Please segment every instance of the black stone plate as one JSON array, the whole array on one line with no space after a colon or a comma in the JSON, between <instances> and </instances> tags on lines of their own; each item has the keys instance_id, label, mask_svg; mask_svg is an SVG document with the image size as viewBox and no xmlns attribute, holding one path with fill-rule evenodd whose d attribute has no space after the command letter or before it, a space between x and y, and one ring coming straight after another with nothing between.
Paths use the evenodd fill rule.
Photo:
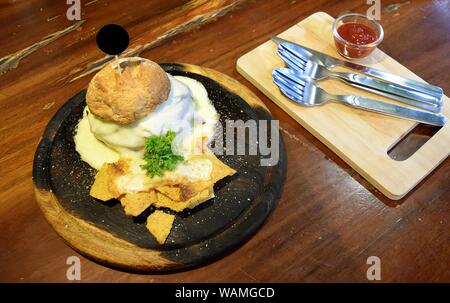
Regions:
<instances>
[{"instance_id":1,"label":"black stone plate","mask_svg":"<svg viewBox=\"0 0 450 303\"><path fill-rule=\"evenodd\" d=\"M152 210L151 208L142 215L136 218L126 216L119 202L115 200L105 203L92 198L89 193L96 171L80 159L75 149L73 137L75 129L85 106L85 91L82 91L67 101L49 122L35 155L33 171L33 177L37 199L47 219L59 234L77 251L104 264L129 270L157 271L184 268L209 262L236 248L251 236L260 227L275 205L284 181L286 164L284 145L281 136L279 146L279 162L276 166L266 167L260 165L261 155L218 155L218 158L237 171L235 175L220 181L214 185L215 197L193 209L177 214L172 230L165 244L160 246L145 227L146 217ZM184 64L161 64L169 74L191 77L199 81L206 87L209 97L220 115L220 121L225 127L225 120L272 120L271 115L259 99L246 88L233 79L212 70Z\"/></svg>"}]
</instances>

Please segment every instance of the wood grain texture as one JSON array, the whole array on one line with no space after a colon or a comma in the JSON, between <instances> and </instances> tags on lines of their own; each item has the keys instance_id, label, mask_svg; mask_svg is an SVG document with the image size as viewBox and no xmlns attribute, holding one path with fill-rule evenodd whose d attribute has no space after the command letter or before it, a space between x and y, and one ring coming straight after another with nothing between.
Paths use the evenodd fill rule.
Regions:
<instances>
[{"instance_id":1,"label":"wood grain texture","mask_svg":"<svg viewBox=\"0 0 450 303\"><path fill-rule=\"evenodd\" d=\"M375 255L382 259L382 281L450 281L450 177L450 164L448 159L405 197L395 203L383 196L335 154L241 76L234 68L239 57L315 12L324 11L334 17L345 11L366 12L366 1L343 0L339 1L316 0L294 1L276 0L253 2L199 29L178 35L160 46L145 52L141 56L160 62L186 62L218 70L240 81L262 100L280 123L284 136L288 158L287 180L278 205L261 230L237 251L207 266L186 272L163 275L136 275L113 270L81 257L82 281L150 282L293 281L319 282L324 281L366 281L367 257ZM103 24L120 23L126 27L132 37L157 26L157 20L173 9L182 5L186 1L98 1L83 8L82 18L87 20L80 30L66 35L23 59L19 67L0 77L0 176L0 281L66 281L67 257L78 254L61 240L45 220L34 198L31 176L33 155L45 127L58 108L71 96L87 86L91 75L70 83L59 81L75 68L103 56L95 44L95 33ZM380 49L425 80L443 87L447 95L450 90L450 23L450 7L448 1L415 0L391 12L383 12L381 16L386 35ZM64 18L66 7L63 1L41 1L0 2L0 25L1 57L27 47L42 37L74 24ZM404 1L383 0L382 8Z\"/></svg>"},{"instance_id":2,"label":"wood grain texture","mask_svg":"<svg viewBox=\"0 0 450 303\"><path fill-rule=\"evenodd\" d=\"M75 249L92 259L107 265L119 268L128 269L132 268L137 271L144 270L150 270L157 271L163 268L166 270L179 267L180 265L163 257L158 251L141 248L131 244L87 222L72 215L61 207L56 196L51 192L35 189L35 195L45 216L57 233Z\"/></svg>"},{"instance_id":3,"label":"wood grain texture","mask_svg":"<svg viewBox=\"0 0 450 303\"><path fill-rule=\"evenodd\" d=\"M214 1L204 0L194 0L172 10L165 14L162 20L158 20L158 26L156 27L152 24L150 27L141 29L146 31L141 35L133 39L138 42L131 44L127 50L122 53L119 57L127 57L138 56L143 52L153 48L161 44L180 33L187 32L192 29L210 22L226 14L240 5L244 5L247 1L239 0ZM77 67L69 73L67 81L72 82L76 80L99 70L112 60L114 56L106 56L100 59L90 62L81 67Z\"/></svg>"},{"instance_id":4,"label":"wood grain texture","mask_svg":"<svg viewBox=\"0 0 450 303\"><path fill-rule=\"evenodd\" d=\"M5 73L9 70L17 67L22 59L31 54L37 50L51 43L66 34L78 29L86 20L81 20L61 30L46 36L42 38L42 40L34 43L26 48L19 50L12 54L0 58L0 75Z\"/></svg>"},{"instance_id":5,"label":"wood grain texture","mask_svg":"<svg viewBox=\"0 0 450 303\"><path fill-rule=\"evenodd\" d=\"M300 106L284 96L273 81L271 76L274 69L285 65L277 53L277 45L270 40L237 59L237 70L261 91L338 155L374 186L389 198L397 200L402 198L443 161L447 158L450 152L450 124L446 124L429 141L410 157L401 161L397 161L388 156L388 151L419 123L352 108L341 104L329 104L320 107L308 108ZM334 18L322 11L310 16L278 35L280 37L319 51L339 59L332 35L332 26ZM419 77L378 49L371 56L360 63L404 77L419 80ZM335 95L355 95L378 100L389 100L350 86L335 79L320 81L320 86L328 92ZM449 118L450 114L449 99L444 96L442 114ZM346 72L355 72L351 70L340 69Z\"/></svg>"}]
</instances>

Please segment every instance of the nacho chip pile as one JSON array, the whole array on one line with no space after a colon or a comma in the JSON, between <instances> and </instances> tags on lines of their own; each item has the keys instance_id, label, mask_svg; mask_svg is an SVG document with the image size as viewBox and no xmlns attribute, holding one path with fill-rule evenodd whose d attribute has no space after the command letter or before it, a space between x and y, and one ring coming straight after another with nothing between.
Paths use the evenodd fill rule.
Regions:
<instances>
[{"instance_id":1,"label":"nacho chip pile","mask_svg":"<svg viewBox=\"0 0 450 303\"><path fill-rule=\"evenodd\" d=\"M133 165L132 160L128 158L122 158L116 162L111 164L105 163L95 176L95 181L91 188L90 195L103 201L107 201L113 199L118 199L123 207L126 214L130 216L138 216L151 206L158 209L147 217L147 228L157 241L158 243L163 244L170 233L175 217L174 215L166 213L160 209L168 209L176 212L180 212L186 209L191 209L208 200L214 197L214 192L213 187L216 182L227 176L233 175L235 171L219 160L213 153L194 156L186 161L205 159L211 161L212 169L209 180L199 180L193 182L186 178L175 176L172 172L162 177L154 178L150 178L142 172L137 172ZM141 185L138 190L125 190L119 183L125 178Z\"/></svg>"}]
</instances>

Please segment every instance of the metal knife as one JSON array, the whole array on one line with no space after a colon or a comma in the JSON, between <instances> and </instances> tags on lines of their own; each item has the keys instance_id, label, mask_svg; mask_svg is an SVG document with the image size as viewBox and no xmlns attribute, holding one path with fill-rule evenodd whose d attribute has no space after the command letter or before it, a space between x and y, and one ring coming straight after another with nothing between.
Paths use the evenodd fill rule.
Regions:
<instances>
[{"instance_id":1,"label":"metal knife","mask_svg":"<svg viewBox=\"0 0 450 303\"><path fill-rule=\"evenodd\" d=\"M395 75L362 65L335 58L309 48L284 39L274 36L271 38L276 44L285 43L290 43L298 47L300 47L311 53L319 59L323 65L329 68L337 66L344 66L358 71L363 74L377 78L395 85L401 90L410 89L425 94L429 95L435 98L436 104L441 105L442 101L443 91L440 87Z\"/></svg>"}]
</instances>

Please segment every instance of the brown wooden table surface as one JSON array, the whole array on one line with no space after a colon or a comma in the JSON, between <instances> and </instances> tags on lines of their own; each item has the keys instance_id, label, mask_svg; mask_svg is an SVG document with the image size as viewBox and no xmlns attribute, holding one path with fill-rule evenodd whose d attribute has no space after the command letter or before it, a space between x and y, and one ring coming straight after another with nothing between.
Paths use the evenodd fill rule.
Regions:
<instances>
[{"instance_id":1,"label":"brown wooden table surface","mask_svg":"<svg viewBox=\"0 0 450 303\"><path fill-rule=\"evenodd\" d=\"M42 40L46 36L72 26L72 30L24 57L16 68L5 68L0 80L0 281L66 281L67 257L78 254L63 242L45 220L35 201L31 176L34 151L49 119L68 98L87 86L92 73L70 82L94 61L104 57L95 44L95 34L100 27L109 23L121 23L131 34L131 47L150 43L140 55L158 62L184 62L212 68L236 78L258 95L280 122L288 156L287 179L277 206L261 229L243 246L214 263L189 271L160 275L131 274L104 267L81 256L81 281L153 282L244 281L366 281L367 257L378 256L381 260L381 281L450 281L450 195L449 160L443 163L413 191L399 202L384 197L339 158L237 73L235 66L238 57L314 12L324 11L335 17L345 11L365 12L368 8L365 0L339 1L316 0L306 1L176 1L82 1L82 20L86 20L78 29L75 21L66 20L66 1L1 1L0 5L0 57L7 56ZM396 2L383 0L381 21L386 33L381 49L425 79L450 91L450 4L449 0ZM225 7L226 14L203 26L209 15L216 15L216 7ZM412 144L422 141L426 131L419 131L411 140ZM170 29L180 24L177 28L183 33L174 36ZM151 43L158 37L164 37L161 46ZM200 13L204 18L194 19Z\"/></svg>"}]
</instances>

